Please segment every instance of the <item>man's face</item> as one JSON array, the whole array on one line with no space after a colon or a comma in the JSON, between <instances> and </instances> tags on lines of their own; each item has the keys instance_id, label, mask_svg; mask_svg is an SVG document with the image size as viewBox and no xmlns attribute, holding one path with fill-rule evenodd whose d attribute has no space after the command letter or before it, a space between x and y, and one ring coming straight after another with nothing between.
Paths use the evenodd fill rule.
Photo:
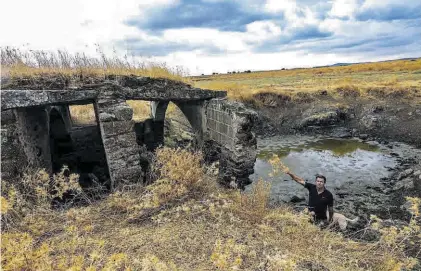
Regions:
<instances>
[{"instance_id":1,"label":"man's face","mask_svg":"<svg viewBox=\"0 0 421 271\"><path fill-rule=\"evenodd\" d=\"M323 178L316 178L316 187L320 189L323 188L324 188L324 182Z\"/></svg>"}]
</instances>

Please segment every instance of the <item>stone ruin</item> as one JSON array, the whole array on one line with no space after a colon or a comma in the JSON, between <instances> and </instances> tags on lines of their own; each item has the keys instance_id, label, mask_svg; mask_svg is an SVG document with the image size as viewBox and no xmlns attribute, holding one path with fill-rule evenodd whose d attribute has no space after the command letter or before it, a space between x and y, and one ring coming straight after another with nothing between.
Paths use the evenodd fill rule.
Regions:
<instances>
[{"instance_id":1,"label":"stone ruin","mask_svg":"<svg viewBox=\"0 0 421 271\"><path fill-rule=\"evenodd\" d=\"M52 173L58 172L64 165L68 165L70 171L78 173L81 180L93 175L112 190L123 183L144 182L150 155L160 145L164 144L164 122L167 107L170 101L179 107L191 125L195 135L194 147L203 151L205 160L209 162L219 161L219 179L222 184L229 185L234 183L241 188L250 183L248 176L253 173L254 163L256 159L256 139L251 130L256 117L255 113L244 108L242 104L226 100L226 91L213 91L194 88L187 84L166 79L155 79L146 77L124 76L118 77L114 76L95 82L86 83L55 79L51 81L17 80L4 86L1 92L1 179L8 180L17 179L25 170L43 168ZM69 105L83 105L93 104L96 121L95 125L77 126L73 124L69 109ZM125 100L143 100L150 101L151 109L151 117L141 122L134 122L132 109Z\"/></svg>"}]
</instances>

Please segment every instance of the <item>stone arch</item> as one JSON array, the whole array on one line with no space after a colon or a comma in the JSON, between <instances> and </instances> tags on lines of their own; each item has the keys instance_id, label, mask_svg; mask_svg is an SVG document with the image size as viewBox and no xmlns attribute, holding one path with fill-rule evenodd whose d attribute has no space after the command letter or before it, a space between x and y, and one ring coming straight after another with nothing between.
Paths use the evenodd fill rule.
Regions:
<instances>
[{"instance_id":1,"label":"stone arch","mask_svg":"<svg viewBox=\"0 0 421 271\"><path fill-rule=\"evenodd\" d=\"M156 121L164 121L166 112L169 102L170 101L152 101L150 104L151 108L151 112L152 118Z\"/></svg>"},{"instance_id":2,"label":"stone arch","mask_svg":"<svg viewBox=\"0 0 421 271\"><path fill-rule=\"evenodd\" d=\"M204 134L206 130L206 117L205 110L204 101L188 101L184 102L173 102L178 106L185 116L189 122L195 134L195 144L197 148L201 148L203 146L203 142Z\"/></svg>"},{"instance_id":3,"label":"stone arch","mask_svg":"<svg viewBox=\"0 0 421 271\"><path fill-rule=\"evenodd\" d=\"M72 119L70 114L70 110L68 105L57 105L53 106L47 107L47 111L49 116L50 116L52 111L55 110L60 114L65 125L65 128L67 132L71 132L70 131L72 127Z\"/></svg>"},{"instance_id":4,"label":"stone arch","mask_svg":"<svg viewBox=\"0 0 421 271\"><path fill-rule=\"evenodd\" d=\"M145 121L145 135L152 135L153 139L152 138L153 144L152 149L154 149L160 145L164 145L164 127L165 117L166 111L168 107L169 101L153 101L150 103L151 109L151 121Z\"/></svg>"},{"instance_id":5,"label":"stone arch","mask_svg":"<svg viewBox=\"0 0 421 271\"><path fill-rule=\"evenodd\" d=\"M174 103L183 113L186 118L189 122L196 136L196 140L195 144L197 147L201 147L203 143L203 137L206 127L206 123L204 103L203 101L187 101L183 102L179 101L174 101ZM156 145L163 144L164 140L164 124L166 111L168 107L169 101L152 101L151 104L151 112L153 123L153 128L155 141Z\"/></svg>"},{"instance_id":6,"label":"stone arch","mask_svg":"<svg viewBox=\"0 0 421 271\"><path fill-rule=\"evenodd\" d=\"M72 140L64 118L60 111L56 108L52 108L49 112L49 131L50 147L52 167L53 172L59 172L63 165L68 165L71 170L75 170L76 165L76 161L74 161L74 152Z\"/></svg>"}]
</instances>

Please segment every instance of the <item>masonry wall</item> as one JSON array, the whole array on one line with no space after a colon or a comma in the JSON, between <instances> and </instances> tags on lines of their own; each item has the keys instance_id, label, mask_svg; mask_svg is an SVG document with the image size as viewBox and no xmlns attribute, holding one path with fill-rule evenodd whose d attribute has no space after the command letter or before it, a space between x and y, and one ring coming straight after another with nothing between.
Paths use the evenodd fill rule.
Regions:
<instances>
[{"instance_id":1,"label":"masonry wall","mask_svg":"<svg viewBox=\"0 0 421 271\"><path fill-rule=\"evenodd\" d=\"M235 146L235 135L233 127L233 115L229 107L224 105L223 101L215 101L210 102L206 110L207 114L207 128L210 139L215 141L229 149L233 149Z\"/></svg>"},{"instance_id":2,"label":"masonry wall","mask_svg":"<svg viewBox=\"0 0 421 271\"><path fill-rule=\"evenodd\" d=\"M101 95L94 104L96 114L104 147L107 164L110 176L111 188L114 189L127 183L140 182L144 181L144 172L141 166L140 151L140 147L137 143L136 139L135 124L132 119L133 115L133 110L126 102L124 98L120 97L113 87L106 86L102 90Z\"/></svg>"},{"instance_id":3,"label":"masonry wall","mask_svg":"<svg viewBox=\"0 0 421 271\"><path fill-rule=\"evenodd\" d=\"M256 160L257 149L256 138L252 131L252 128L257 118L257 114L253 111L246 109L241 103L229 101L225 99L213 99L208 102L206 106L206 124L207 130L204 151L207 160L219 160L220 164L219 173L219 179L222 184L229 185L235 184L241 188L250 183L248 176L254 172L254 164Z\"/></svg>"}]
</instances>

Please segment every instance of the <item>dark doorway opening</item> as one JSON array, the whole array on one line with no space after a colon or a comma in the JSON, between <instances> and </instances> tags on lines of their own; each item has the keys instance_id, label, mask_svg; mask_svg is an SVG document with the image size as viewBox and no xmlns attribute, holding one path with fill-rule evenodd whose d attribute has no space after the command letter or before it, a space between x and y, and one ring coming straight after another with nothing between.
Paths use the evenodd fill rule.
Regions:
<instances>
[{"instance_id":1,"label":"dark doorway opening","mask_svg":"<svg viewBox=\"0 0 421 271\"><path fill-rule=\"evenodd\" d=\"M53 173L56 173L60 171L64 165L67 165L71 171L76 170L76 158L74 155L74 149L71 137L68 131L67 131L65 123L61 114L57 109L53 108L50 112L49 129L50 143L50 147Z\"/></svg>"}]
</instances>

